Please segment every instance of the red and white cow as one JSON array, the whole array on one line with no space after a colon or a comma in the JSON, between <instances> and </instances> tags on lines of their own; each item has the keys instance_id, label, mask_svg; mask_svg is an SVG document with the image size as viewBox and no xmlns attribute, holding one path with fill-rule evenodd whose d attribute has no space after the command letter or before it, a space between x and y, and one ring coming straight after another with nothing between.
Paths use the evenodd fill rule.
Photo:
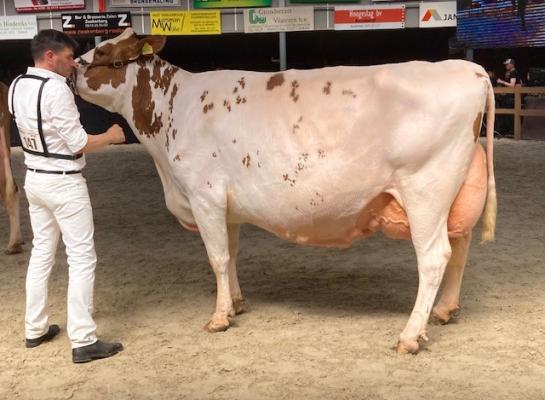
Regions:
<instances>
[{"instance_id":1,"label":"red and white cow","mask_svg":"<svg viewBox=\"0 0 545 400\"><path fill-rule=\"evenodd\" d=\"M138 39L130 29L118 37L104 42L80 58L76 84L82 98L124 116L154 160L163 185L167 207L185 228L200 231L217 281L217 308L207 327L210 332L228 329L230 318L240 311L242 298L235 267L241 223L251 223L293 242L309 245L344 247L379 230L391 237L411 239L416 250L420 280L415 307L398 343L398 352L417 352L420 338L426 338L426 328L438 289L445 275L442 293L433 313L445 323L458 308L460 287L472 231L486 203L483 240L492 240L495 228L496 196L492 161L494 100L487 74L480 66L459 59L437 63L417 62L367 67L341 67L268 73L228 70L191 74L155 56L165 44L165 37L154 36ZM488 114L486 155L477 141L485 108Z\"/></svg>"},{"instance_id":2,"label":"red and white cow","mask_svg":"<svg viewBox=\"0 0 545 400\"><path fill-rule=\"evenodd\" d=\"M15 254L21 252L23 242L20 228L19 207L20 196L11 170L10 159L11 152L10 147L10 130L11 118L8 107L8 87L0 82L0 200L4 205L8 213L10 222L10 236L6 254Z\"/></svg>"}]
</instances>

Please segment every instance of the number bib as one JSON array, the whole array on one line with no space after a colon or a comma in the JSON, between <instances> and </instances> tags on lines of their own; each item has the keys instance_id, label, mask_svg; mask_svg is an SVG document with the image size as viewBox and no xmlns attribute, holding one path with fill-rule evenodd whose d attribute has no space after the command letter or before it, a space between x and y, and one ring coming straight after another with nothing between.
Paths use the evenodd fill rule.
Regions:
<instances>
[{"instance_id":1,"label":"number bib","mask_svg":"<svg viewBox=\"0 0 545 400\"><path fill-rule=\"evenodd\" d=\"M38 132L30 129L24 129L20 128L19 131L22 146L26 149L35 152L44 153L44 149Z\"/></svg>"}]
</instances>

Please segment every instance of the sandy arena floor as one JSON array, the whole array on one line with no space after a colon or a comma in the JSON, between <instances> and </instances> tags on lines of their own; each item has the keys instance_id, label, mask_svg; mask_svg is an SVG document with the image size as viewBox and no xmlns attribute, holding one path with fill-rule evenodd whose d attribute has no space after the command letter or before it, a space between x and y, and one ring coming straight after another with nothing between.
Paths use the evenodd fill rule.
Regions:
<instances>
[{"instance_id":1,"label":"sandy arena floor","mask_svg":"<svg viewBox=\"0 0 545 400\"><path fill-rule=\"evenodd\" d=\"M209 334L202 330L215 308L215 283L200 236L183 230L165 208L161 185L152 161L140 145L119 146L88 157L86 175L94 208L98 258L95 297L96 319L101 339L121 339L127 350L113 358L82 365L72 365L65 328L67 268L63 247L59 249L50 284L50 321L61 325L63 330L57 339L32 350L23 347L24 281L31 237L26 200L22 205L23 234L27 241L24 254L0 257L0 399L412 399L545 399L545 142L519 142L500 140L495 143L499 212L496 243L481 248L475 238L462 289L462 314L451 324L429 326L430 340L418 356L398 356L392 349L412 309L417 289L417 268L411 243L389 240L379 235L358 243L348 250L331 250L294 246L252 226L242 227L239 275L248 312L237 317L232 328L225 333ZM7 216L0 210L0 246L4 248L8 241ZM23 182L22 152L15 150L14 167L20 186Z\"/></svg>"}]
</instances>

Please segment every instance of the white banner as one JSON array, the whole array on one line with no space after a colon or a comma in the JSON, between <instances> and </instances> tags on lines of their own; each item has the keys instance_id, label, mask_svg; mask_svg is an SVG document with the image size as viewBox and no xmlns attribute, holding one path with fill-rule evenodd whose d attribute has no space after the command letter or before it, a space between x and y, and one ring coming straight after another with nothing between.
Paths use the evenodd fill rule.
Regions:
<instances>
[{"instance_id":1,"label":"white banner","mask_svg":"<svg viewBox=\"0 0 545 400\"><path fill-rule=\"evenodd\" d=\"M37 33L37 19L35 15L27 15L25 16L18 16L0 17L0 40L21 39L32 39Z\"/></svg>"},{"instance_id":2,"label":"white banner","mask_svg":"<svg viewBox=\"0 0 545 400\"><path fill-rule=\"evenodd\" d=\"M451 27L457 27L456 5L456 1L449 1L447 2L421 2L419 8L419 27L422 28Z\"/></svg>"},{"instance_id":3,"label":"white banner","mask_svg":"<svg viewBox=\"0 0 545 400\"><path fill-rule=\"evenodd\" d=\"M280 8L253 8L244 10L244 33L274 32L305 31L310 31L314 29L314 12L313 7L282 7Z\"/></svg>"},{"instance_id":4,"label":"white banner","mask_svg":"<svg viewBox=\"0 0 545 400\"><path fill-rule=\"evenodd\" d=\"M54 10L63 10L84 9L85 5L84 0L14 0L15 8L17 12L38 12Z\"/></svg>"},{"instance_id":5,"label":"white banner","mask_svg":"<svg viewBox=\"0 0 545 400\"><path fill-rule=\"evenodd\" d=\"M128 8L135 7L139 8L144 7L144 8L153 7L165 7L174 6L178 7L181 3L180 0L110 0L110 7L119 7Z\"/></svg>"}]
</instances>

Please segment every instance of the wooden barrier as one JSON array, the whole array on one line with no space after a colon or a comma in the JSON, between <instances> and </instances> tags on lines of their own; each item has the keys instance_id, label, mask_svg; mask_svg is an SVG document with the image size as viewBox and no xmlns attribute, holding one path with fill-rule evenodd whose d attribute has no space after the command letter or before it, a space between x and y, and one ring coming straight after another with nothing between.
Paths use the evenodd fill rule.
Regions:
<instances>
[{"instance_id":1,"label":"wooden barrier","mask_svg":"<svg viewBox=\"0 0 545 400\"><path fill-rule=\"evenodd\" d=\"M498 87L494 88L494 93L497 95L502 95L509 94L514 95L514 108L496 108L496 115L503 114L514 115L514 137L517 141L521 139L521 117L526 116L545 117L545 109L522 109L522 100L521 95L526 94L541 95L545 95L545 87L529 87L517 86L513 88L507 87Z\"/></svg>"}]
</instances>

